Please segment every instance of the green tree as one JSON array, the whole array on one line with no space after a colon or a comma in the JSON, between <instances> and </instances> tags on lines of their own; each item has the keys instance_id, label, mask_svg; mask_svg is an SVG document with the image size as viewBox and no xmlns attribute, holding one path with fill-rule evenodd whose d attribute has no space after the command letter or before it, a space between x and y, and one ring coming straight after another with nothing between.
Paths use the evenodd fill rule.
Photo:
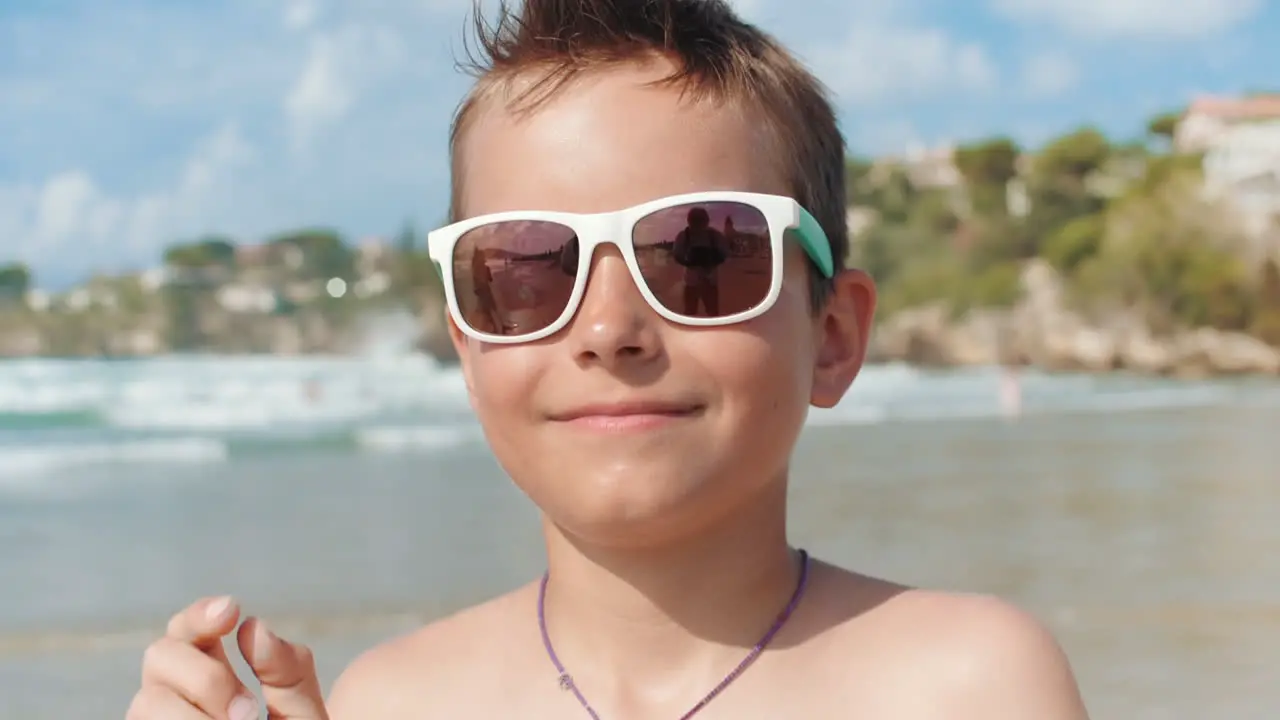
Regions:
<instances>
[{"instance_id":1,"label":"green tree","mask_svg":"<svg viewBox=\"0 0 1280 720\"><path fill-rule=\"evenodd\" d=\"M215 236L202 239L192 243L173 245L165 251L164 261L167 266L180 269L202 270L219 268L228 270L234 267L236 262L236 245L228 238Z\"/></svg>"},{"instance_id":2,"label":"green tree","mask_svg":"<svg viewBox=\"0 0 1280 720\"><path fill-rule=\"evenodd\" d=\"M866 272L882 286L887 286L902 270L907 259L905 249L910 241L909 230L900 225L877 222L864 235L854 249L854 264Z\"/></svg>"},{"instance_id":3,"label":"green tree","mask_svg":"<svg viewBox=\"0 0 1280 720\"><path fill-rule=\"evenodd\" d=\"M1025 223L1006 216L997 216L985 219L977 225L974 239L967 257L967 264L972 272L982 272L988 267L1026 259L1034 255L1036 244Z\"/></svg>"},{"instance_id":4,"label":"green tree","mask_svg":"<svg viewBox=\"0 0 1280 720\"><path fill-rule=\"evenodd\" d=\"M441 279L412 222L406 222L395 241L397 255L392 272L392 292L398 299L415 304L422 302L428 302L443 298L443 288Z\"/></svg>"},{"instance_id":5,"label":"green tree","mask_svg":"<svg viewBox=\"0 0 1280 720\"><path fill-rule=\"evenodd\" d=\"M280 235L268 242L274 249L295 248L301 253L302 265L298 272L300 276L307 279L320 280L336 278L352 281L355 275L355 254L347 245L341 235L336 232L325 229L304 229Z\"/></svg>"},{"instance_id":6,"label":"green tree","mask_svg":"<svg viewBox=\"0 0 1280 720\"><path fill-rule=\"evenodd\" d=\"M1010 182L1018 176L1018 162L1021 155L1021 148L1009 138L998 137L958 147L955 153L955 164L965 181L971 207L976 213L987 216L1008 214L1007 189Z\"/></svg>"},{"instance_id":7,"label":"green tree","mask_svg":"<svg viewBox=\"0 0 1280 720\"><path fill-rule=\"evenodd\" d=\"M1101 131L1091 127L1084 127L1050 141L1039 153L1033 165L1035 175L1039 180L1053 182L1070 181L1081 184L1091 174L1101 169L1111 154L1112 149L1110 141Z\"/></svg>"},{"instance_id":8,"label":"green tree","mask_svg":"<svg viewBox=\"0 0 1280 720\"><path fill-rule=\"evenodd\" d=\"M1246 268L1240 259L1222 249L1206 244L1192 244L1167 254L1155 253L1148 256L1148 260L1172 271L1165 279L1168 283L1166 299L1173 317L1185 324L1194 327L1204 326L1233 331L1247 330L1251 317L1253 299L1248 287Z\"/></svg>"},{"instance_id":9,"label":"green tree","mask_svg":"<svg viewBox=\"0 0 1280 720\"><path fill-rule=\"evenodd\" d=\"M1013 306L1022 297L1021 276L1021 265L1015 262L1001 262L989 265L977 273L964 278L956 285L953 306L958 313L977 308L1000 308Z\"/></svg>"},{"instance_id":10,"label":"green tree","mask_svg":"<svg viewBox=\"0 0 1280 720\"><path fill-rule=\"evenodd\" d=\"M1199 153L1179 153L1175 154L1158 155L1150 159L1146 166L1145 174L1132 188L1133 192L1149 195L1158 191L1165 184L1180 177L1193 177L1198 180L1202 178L1203 162L1203 155Z\"/></svg>"},{"instance_id":11,"label":"green tree","mask_svg":"<svg viewBox=\"0 0 1280 720\"><path fill-rule=\"evenodd\" d=\"M1148 121L1147 126L1147 133L1151 136L1163 139L1167 141L1172 141L1182 117L1182 112L1166 112L1155 116Z\"/></svg>"},{"instance_id":12,"label":"green tree","mask_svg":"<svg viewBox=\"0 0 1280 720\"><path fill-rule=\"evenodd\" d=\"M957 231L960 225L960 218L957 213L955 201L951 193L945 190L930 188L914 192L913 199L907 213L906 223L926 239L946 240Z\"/></svg>"},{"instance_id":13,"label":"green tree","mask_svg":"<svg viewBox=\"0 0 1280 720\"><path fill-rule=\"evenodd\" d=\"M32 273L27 265L20 263L14 263L0 267L0 300L7 301L14 301L23 300L32 287Z\"/></svg>"},{"instance_id":14,"label":"green tree","mask_svg":"<svg viewBox=\"0 0 1280 720\"><path fill-rule=\"evenodd\" d=\"M203 324L206 311L214 302L213 288L235 271L237 263L237 247L231 239L220 236L209 236L193 242L171 246L164 252L164 263L169 268L178 271L174 281L167 284L162 293L166 340L169 347L178 352L196 352L209 349L211 341Z\"/></svg>"},{"instance_id":15,"label":"green tree","mask_svg":"<svg viewBox=\"0 0 1280 720\"><path fill-rule=\"evenodd\" d=\"M1250 329L1252 334L1274 346L1280 347L1280 267L1275 258L1270 258L1263 265L1256 301L1255 312Z\"/></svg>"},{"instance_id":16,"label":"green tree","mask_svg":"<svg viewBox=\"0 0 1280 720\"><path fill-rule=\"evenodd\" d=\"M1072 274L1086 262L1095 257L1101 248L1105 231L1105 216L1100 213L1078 217L1068 222L1051 235L1049 239L1042 247L1042 256L1056 268L1065 273Z\"/></svg>"},{"instance_id":17,"label":"green tree","mask_svg":"<svg viewBox=\"0 0 1280 720\"><path fill-rule=\"evenodd\" d=\"M955 164L967 182L973 185L992 185L1002 187L1018 175L1017 163L1022 151L1014 141L1006 137L998 137L974 143L960 146L955 153Z\"/></svg>"},{"instance_id":18,"label":"green tree","mask_svg":"<svg viewBox=\"0 0 1280 720\"><path fill-rule=\"evenodd\" d=\"M874 179L868 177L867 182L869 186L866 192L865 204L878 212L882 222L894 224L903 224L909 221L913 206L919 194L902 167L889 167L883 171L883 177Z\"/></svg>"},{"instance_id":19,"label":"green tree","mask_svg":"<svg viewBox=\"0 0 1280 720\"><path fill-rule=\"evenodd\" d=\"M408 255L416 251L418 246L418 235L415 227L412 221L406 221L400 232L397 236L395 243L398 251L401 255Z\"/></svg>"},{"instance_id":20,"label":"green tree","mask_svg":"<svg viewBox=\"0 0 1280 720\"><path fill-rule=\"evenodd\" d=\"M890 315L902 310L938 301L951 301L961 294L960 288L965 270L952 257L940 256L917 256L903 263L884 285L879 304L885 314Z\"/></svg>"},{"instance_id":21,"label":"green tree","mask_svg":"<svg viewBox=\"0 0 1280 720\"><path fill-rule=\"evenodd\" d=\"M1113 151L1111 144L1103 134L1094 128L1085 127L1050 141L1035 158L1027 187L1031 208L1024 222L1027 254L1039 254L1043 245L1062 228L1074 220L1100 212L1106 207L1106 200L1090 190L1088 180L1097 173L1102 172Z\"/></svg>"},{"instance_id":22,"label":"green tree","mask_svg":"<svg viewBox=\"0 0 1280 720\"><path fill-rule=\"evenodd\" d=\"M164 289L165 333L168 346L176 352L197 352L207 348L209 340L205 333L201 322L202 306L207 300L208 293L199 288L181 284L170 284Z\"/></svg>"},{"instance_id":23,"label":"green tree","mask_svg":"<svg viewBox=\"0 0 1280 720\"><path fill-rule=\"evenodd\" d=\"M845 165L845 176L846 198L847 203L856 206L864 206L870 204L873 191L871 180L872 163L865 159L857 157L847 157Z\"/></svg>"},{"instance_id":24,"label":"green tree","mask_svg":"<svg viewBox=\"0 0 1280 720\"><path fill-rule=\"evenodd\" d=\"M1093 259L1085 262L1082 271L1084 297L1109 299L1119 305L1140 308L1152 328L1158 331L1205 326L1231 330L1245 329L1253 315L1253 296L1248 270L1239 253L1239 239L1230 230L1229 215L1221 208L1204 200L1195 173L1170 173L1146 190L1130 193L1108 210L1102 247Z\"/></svg>"}]
</instances>

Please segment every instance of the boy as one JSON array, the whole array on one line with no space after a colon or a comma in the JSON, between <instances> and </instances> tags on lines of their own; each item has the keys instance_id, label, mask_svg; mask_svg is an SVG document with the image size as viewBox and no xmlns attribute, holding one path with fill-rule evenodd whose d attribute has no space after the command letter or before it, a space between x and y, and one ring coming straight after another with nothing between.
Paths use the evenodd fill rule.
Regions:
<instances>
[{"instance_id":1,"label":"boy","mask_svg":"<svg viewBox=\"0 0 1280 720\"><path fill-rule=\"evenodd\" d=\"M307 650L274 637L254 618L240 626L237 645L261 682L270 717L292 720L399 718L831 718L1080 720L1086 716L1069 667L1052 638L1030 617L994 599L914 590L832 567L788 546L785 521L788 462L810 405L829 407L839 402L861 367L876 300L866 274L845 268L844 145L824 90L789 54L716 0L529 0L481 34L485 65L452 133L455 224L433 233L429 243L445 278L452 330L472 400L497 459L543 513L549 575L517 591L368 651L338 679L325 707ZM227 598L201 601L179 614L147 654L132 719L256 718L256 705L231 672L220 640L235 628L240 609ZM723 262L718 309L684 307L683 267L669 255L693 208L755 240ZM476 252L505 249L511 278L541 286L536 306L487 332L465 276ZM559 265L572 245L578 259L571 284Z\"/></svg>"}]
</instances>

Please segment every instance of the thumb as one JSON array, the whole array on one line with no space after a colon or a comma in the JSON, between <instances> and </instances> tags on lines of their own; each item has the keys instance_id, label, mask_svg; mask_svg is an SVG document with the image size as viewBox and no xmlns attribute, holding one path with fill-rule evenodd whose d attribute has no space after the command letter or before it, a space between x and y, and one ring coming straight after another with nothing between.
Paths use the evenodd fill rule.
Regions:
<instances>
[{"instance_id":1,"label":"thumb","mask_svg":"<svg viewBox=\"0 0 1280 720\"><path fill-rule=\"evenodd\" d=\"M307 647L290 643L274 635L260 619L250 618L242 624L237 634L237 643L244 658L261 685L269 720L328 720L312 654Z\"/></svg>"}]
</instances>

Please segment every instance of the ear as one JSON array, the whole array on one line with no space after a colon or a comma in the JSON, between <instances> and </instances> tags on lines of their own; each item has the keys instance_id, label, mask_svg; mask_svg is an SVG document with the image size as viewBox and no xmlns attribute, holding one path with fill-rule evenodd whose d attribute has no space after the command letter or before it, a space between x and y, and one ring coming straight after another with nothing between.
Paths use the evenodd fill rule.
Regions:
<instances>
[{"instance_id":1,"label":"ear","mask_svg":"<svg viewBox=\"0 0 1280 720\"><path fill-rule=\"evenodd\" d=\"M470 339L463 333L454 320L451 313L445 312L445 320L448 334L461 368L467 390L469 395L473 394L471 359L469 353L469 347Z\"/></svg>"},{"instance_id":2,"label":"ear","mask_svg":"<svg viewBox=\"0 0 1280 720\"><path fill-rule=\"evenodd\" d=\"M866 357L877 295L874 280L862 270L841 271L833 280L833 290L824 307L815 319L814 330L815 347L811 404L821 408L831 408L840 402L859 373Z\"/></svg>"}]
</instances>

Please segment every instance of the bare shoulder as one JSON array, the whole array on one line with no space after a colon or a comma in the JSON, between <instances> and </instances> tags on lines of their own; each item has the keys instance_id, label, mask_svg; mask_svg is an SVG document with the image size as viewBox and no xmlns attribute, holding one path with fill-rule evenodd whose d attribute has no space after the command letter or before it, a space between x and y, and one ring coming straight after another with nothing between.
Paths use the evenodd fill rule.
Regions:
<instances>
[{"instance_id":1,"label":"bare shoulder","mask_svg":"<svg viewBox=\"0 0 1280 720\"><path fill-rule=\"evenodd\" d=\"M1087 716L1070 663L1056 639L1040 620L1009 602L987 595L941 592L911 588L833 569L835 592L826 652L843 656L873 654L881 687L892 687L903 683L921 690L919 701L947 710L947 718L994 720L1036 717L1040 720L1085 720ZM933 717L922 710L919 717ZM903 712L902 717L917 715Z\"/></svg>"},{"instance_id":2,"label":"bare shoulder","mask_svg":"<svg viewBox=\"0 0 1280 720\"><path fill-rule=\"evenodd\" d=\"M899 614L902 622L912 624L921 638L932 636L922 649L932 657L929 664L937 670L935 690L953 708L964 709L967 717L990 719L1035 717L1044 720L1082 720L1087 717L1069 661L1056 639L1038 618L1010 603L992 596L911 590L897 597L901 607L885 609Z\"/></svg>"},{"instance_id":3,"label":"bare shoulder","mask_svg":"<svg viewBox=\"0 0 1280 720\"><path fill-rule=\"evenodd\" d=\"M465 711L473 713L493 699L492 687L502 687L505 676L518 677L521 658L510 649L526 645L518 640L528 624L519 612L525 609L530 590L526 587L443 619L368 650L351 663L332 686L327 703L332 720L362 720L369 717L427 717Z\"/></svg>"}]
</instances>

